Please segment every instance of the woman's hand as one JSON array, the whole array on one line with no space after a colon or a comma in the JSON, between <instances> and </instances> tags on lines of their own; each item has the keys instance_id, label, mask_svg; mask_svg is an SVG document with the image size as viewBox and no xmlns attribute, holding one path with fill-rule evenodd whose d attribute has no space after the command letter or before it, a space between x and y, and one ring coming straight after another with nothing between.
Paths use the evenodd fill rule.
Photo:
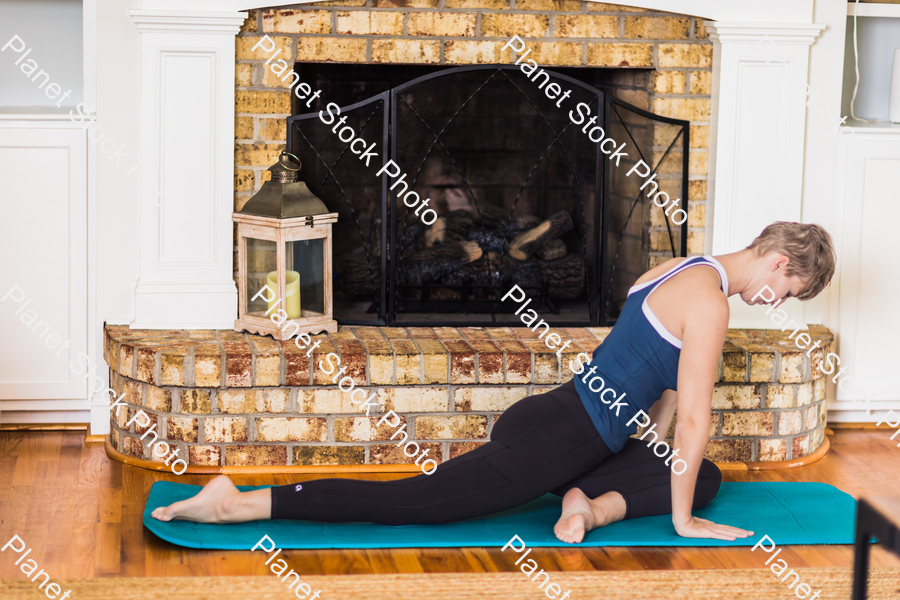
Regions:
<instances>
[{"instance_id":1,"label":"woman's hand","mask_svg":"<svg viewBox=\"0 0 900 600\"><path fill-rule=\"evenodd\" d=\"M708 538L733 541L739 538L745 538L751 536L754 532L741 529L726 525L716 524L711 521L692 516L689 521L681 524L675 523L675 527L676 531L680 536L690 538Z\"/></svg>"}]
</instances>

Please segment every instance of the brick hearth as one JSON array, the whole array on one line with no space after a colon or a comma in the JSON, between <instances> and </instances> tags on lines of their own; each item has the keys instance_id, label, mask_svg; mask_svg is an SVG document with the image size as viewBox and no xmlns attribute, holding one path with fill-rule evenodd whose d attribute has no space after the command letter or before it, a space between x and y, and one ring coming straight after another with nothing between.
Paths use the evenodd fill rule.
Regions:
<instances>
[{"instance_id":1,"label":"brick hearth","mask_svg":"<svg viewBox=\"0 0 900 600\"><path fill-rule=\"evenodd\" d=\"M141 408L165 440L193 465L370 465L412 463L388 438L397 430L375 425L379 417L367 416L316 366L330 351L339 355L355 383L377 393L383 410L394 410L406 422L410 437L440 463L485 443L497 416L519 399L548 390L572 377L567 363L580 351L591 353L609 332L609 328L560 328L560 337L573 340L561 360L526 328L425 328L341 327L337 333L312 337L322 342L309 358L292 343L231 331L190 330L186 331L130 330L124 326L106 326L105 357L111 368L111 384L119 397L124 391L129 412L111 413L110 445L126 455L157 461L139 438L147 429L125 422ZM826 418L824 357L833 344L832 334L822 326L810 326L809 335L824 344L808 357L779 331L731 330L722 354L712 407L708 458L720 462L779 461L807 456L821 446Z\"/></svg>"}]
</instances>

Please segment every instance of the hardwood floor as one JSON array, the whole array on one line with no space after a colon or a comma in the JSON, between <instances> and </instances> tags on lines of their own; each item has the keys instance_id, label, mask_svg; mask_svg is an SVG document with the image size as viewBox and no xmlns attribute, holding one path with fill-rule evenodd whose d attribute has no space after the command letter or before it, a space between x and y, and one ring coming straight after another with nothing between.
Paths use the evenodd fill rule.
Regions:
<instances>
[{"instance_id":1,"label":"hardwood floor","mask_svg":"<svg viewBox=\"0 0 900 600\"><path fill-rule=\"evenodd\" d=\"M17 534L33 551L29 554L54 580L64 578L185 576L206 575L269 575L264 561L251 559L249 552L183 549L160 540L143 528L141 517L151 484L159 478L202 485L212 476L177 476L125 466L108 458L101 445L83 445L83 432L58 431L50 432L0 432L0 481L5 483L0 495L0 546ZM817 481L831 484L856 497L862 494L900 494L900 452L886 431L838 431L831 437L832 449L824 459L805 467L779 471L727 472L727 481ZM495 548L352 550L285 550L282 555L294 569L311 574L334 574L515 571L514 557ZM535 549L531 556L546 570L633 570L660 569L765 568L746 548L611 548ZM780 556L792 567L852 567L852 546L787 546ZM237 485L283 484L310 479L318 476L272 475L235 477ZM0 556L0 579L21 579L22 575L7 551ZM873 550L872 566L899 566L900 560L877 548ZM402 475L366 475L359 478L389 480Z\"/></svg>"}]
</instances>

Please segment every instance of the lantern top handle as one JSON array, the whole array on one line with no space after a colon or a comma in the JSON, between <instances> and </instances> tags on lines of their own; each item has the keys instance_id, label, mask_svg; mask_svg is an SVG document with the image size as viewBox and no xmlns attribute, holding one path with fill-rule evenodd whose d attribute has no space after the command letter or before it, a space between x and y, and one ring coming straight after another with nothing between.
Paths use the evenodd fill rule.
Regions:
<instances>
[{"instance_id":1,"label":"lantern top handle","mask_svg":"<svg viewBox=\"0 0 900 600\"><path fill-rule=\"evenodd\" d=\"M278 162L285 168L292 171L298 171L302 168L302 163L298 157L286 151L282 151L279 157ZM293 159L297 166L296 168L292 168L290 165L285 163L284 161L286 157Z\"/></svg>"},{"instance_id":2,"label":"lantern top handle","mask_svg":"<svg viewBox=\"0 0 900 600\"><path fill-rule=\"evenodd\" d=\"M284 150L280 154L277 162L268 169L272 173L271 177L271 181L278 183L292 183L300 181L300 171L302 167L300 159L296 156ZM296 166L291 165L292 161Z\"/></svg>"},{"instance_id":3,"label":"lantern top handle","mask_svg":"<svg viewBox=\"0 0 900 600\"><path fill-rule=\"evenodd\" d=\"M327 207L308 187L299 177L302 166L300 159L283 149L278 159L268 170L271 174L270 180L263 183L261 188L238 212L245 214L278 219L286 219L329 214Z\"/></svg>"}]
</instances>

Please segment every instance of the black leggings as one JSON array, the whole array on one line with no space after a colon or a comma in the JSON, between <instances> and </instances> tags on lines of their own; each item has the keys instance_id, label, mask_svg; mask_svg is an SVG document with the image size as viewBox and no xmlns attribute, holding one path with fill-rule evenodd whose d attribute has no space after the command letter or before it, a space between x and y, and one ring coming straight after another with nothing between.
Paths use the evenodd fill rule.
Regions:
<instances>
[{"instance_id":1,"label":"black leggings","mask_svg":"<svg viewBox=\"0 0 900 600\"><path fill-rule=\"evenodd\" d=\"M272 488L272 518L334 522L360 521L391 525L446 523L474 518L520 506L549 492L562 496L571 488L578 487L592 499L614 490L624 497L627 507L626 518L671 513L671 471L646 443L630 438L621 451L613 454L598 435L571 381L551 391L522 399L506 410L494 425L490 442L438 466L433 473L387 482L379 482L348 479L323 479ZM714 463L704 459L699 472L693 503L695 509L704 506L717 495L722 475Z\"/></svg>"}]
</instances>

